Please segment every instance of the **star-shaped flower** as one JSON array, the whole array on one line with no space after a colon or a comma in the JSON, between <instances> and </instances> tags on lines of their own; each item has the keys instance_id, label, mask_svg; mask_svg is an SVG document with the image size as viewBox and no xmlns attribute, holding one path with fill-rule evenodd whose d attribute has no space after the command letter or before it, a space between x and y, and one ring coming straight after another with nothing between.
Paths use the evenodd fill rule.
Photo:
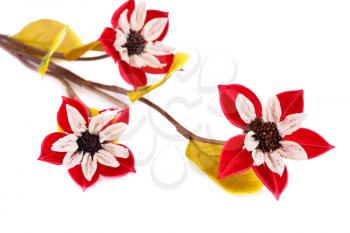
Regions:
<instances>
[{"instance_id":1,"label":"star-shaped flower","mask_svg":"<svg viewBox=\"0 0 350 233\"><path fill-rule=\"evenodd\" d=\"M219 86L221 107L225 115L230 122L243 130L243 134L233 137L226 142L221 153L218 178L222 178L243 172L252 167L256 174L262 182L273 194L278 200L287 185L288 175L284 162L284 158L295 160L304 160L316 157L328 151L334 147L314 131L301 127L302 122L305 118L304 110L303 90L283 92L269 99L263 109L259 100L254 93L244 86L233 84L235 85Z\"/></svg>"},{"instance_id":2,"label":"star-shaped flower","mask_svg":"<svg viewBox=\"0 0 350 233\"><path fill-rule=\"evenodd\" d=\"M62 165L67 168L70 175L84 190L96 182L100 174L106 176L122 176L130 172L135 172L134 165L134 158L130 150L125 146L117 143L117 140L127 127L129 116L129 109L122 110L112 109L100 111L99 114L91 118L89 116L89 110L80 101L70 98L63 97L63 101L57 115L58 124L62 132L50 133L43 141L39 160L58 165Z\"/></svg>"},{"instance_id":3,"label":"star-shaped flower","mask_svg":"<svg viewBox=\"0 0 350 233\"><path fill-rule=\"evenodd\" d=\"M146 3L142 2L135 6L134 0L129 0L120 7L114 14L112 18L112 28L105 28L100 38L100 42L105 50L119 65L119 70L124 80L135 88L141 87L147 85L147 78L145 73L159 74L168 72L174 57L172 48L160 42L167 33L169 24L168 19L168 13L154 10L146 10Z\"/></svg>"}]
</instances>

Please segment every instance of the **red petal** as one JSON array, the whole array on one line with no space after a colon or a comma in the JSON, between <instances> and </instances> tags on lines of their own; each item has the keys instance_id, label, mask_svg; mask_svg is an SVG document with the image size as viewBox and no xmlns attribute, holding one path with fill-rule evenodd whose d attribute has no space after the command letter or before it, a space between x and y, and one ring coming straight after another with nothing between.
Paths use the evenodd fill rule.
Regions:
<instances>
[{"instance_id":1,"label":"red petal","mask_svg":"<svg viewBox=\"0 0 350 233\"><path fill-rule=\"evenodd\" d=\"M129 119L130 111L129 107L128 107L124 109L112 108L102 110L98 113L102 113L108 110L112 111L116 110L120 110L119 111L120 114L115 119L114 121L113 119L113 123L115 123L122 122L127 124L129 123Z\"/></svg>"},{"instance_id":2,"label":"red petal","mask_svg":"<svg viewBox=\"0 0 350 233\"><path fill-rule=\"evenodd\" d=\"M142 87L146 85L147 83L147 79L145 73L140 69L134 68L129 65L123 61L120 61L119 64L119 70L123 79L134 87L134 89L137 89L138 87Z\"/></svg>"},{"instance_id":3,"label":"red petal","mask_svg":"<svg viewBox=\"0 0 350 233\"><path fill-rule=\"evenodd\" d=\"M265 164L262 165L258 166L253 166L254 171L258 177L266 187L270 190L277 200L279 200L279 197L286 187L288 182L288 174L287 169L285 166L284 172L281 177L276 173L272 172Z\"/></svg>"},{"instance_id":4,"label":"red petal","mask_svg":"<svg viewBox=\"0 0 350 233\"><path fill-rule=\"evenodd\" d=\"M219 170L218 179L244 172L248 169L253 166L253 160L251 154L243 148L245 135L239 135L229 139L224 145L220 157L219 166Z\"/></svg>"},{"instance_id":5,"label":"red petal","mask_svg":"<svg viewBox=\"0 0 350 233\"><path fill-rule=\"evenodd\" d=\"M62 152L56 152L51 150L52 144L56 142L59 139L66 136L68 134L57 132L56 133L52 133L46 136L43 141L42 144L41 149L41 153L38 159L39 160L57 165L61 165L64 157L66 153Z\"/></svg>"},{"instance_id":6,"label":"red petal","mask_svg":"<svg viewBox=\"0 0 350 233\"><path fill-rule=\"evenodd\" d=\"M301 128L292 134L285 137L284 140L288 140L296 142L302 146L306 152L308 156L308 160L316 157L334 148L334 146L333 146L327 142L324 138L317 133L311 130L305 128Z\"/></svg>"},{"instance_id":7,"label":"red petal","mask_svg":"<svg viewBox=\"0 0 350 233\"><path fill-rule=\"evenodd\" d=\"M247 125L240 117L235 104L238 94L242 94L250 100L253 104L255 108L256 114L259 118L261 115L262 109L261 104L259 100L255 94L252 91L245 87L241 85L235 84L231 84L233 85L219 85L218 88L219 88L220 100L221 107L227 119L234 125L242 129L245 129Z\"/></svg>"},{"instance_id":8,"label":"red petal","mask_svg":"<svg viewBox=\"0 0 350 233\"><path fill-rule=\"evenodd\" d=\"M128 1L124 3L117 9L113 15L111 21L111 25L112 23L113 28L117 28L118 27L118 23L120 16L124 10L128 9L128 18L130 18L130 16L134 9L135 5L134 0L128 0Z\"/></svg>"},{"instance_id":9,"label":"red petal","mask_svg":"<svg viewBox=\"0 0 350 233\"><path fill-rule=\"evenodd\" d=\"M299 113L303 113L304 107L303 90L297 90L295 91L290 91L281 93L277 95L278 98L282 109L281 122L287 116L291 114Z\"/></svg>"},{"instance_id":10,"label":"red petal","mask_svg":"<svg viewBox=\"0 0 350 233\"><path fill-rule=\"evenodd\" d=\"M105 176L118 177L126 175L126 174L131 172L135 172L135 168L134 167L135 163L134 161L134 157L129 148L129 157L126 159L121 158L117 158L117 159L120 164L120 166L116 168L105 166L101 164L98 165L100 174ZM128 148L126 146L119 144L118 145Z\"/></svg>"},{"instance_id":11,"label":"red petal","mask_svg":"<svg viewBox=\"0 0 350 233\"><path fill-rule=\"evenodd\" d=\"M57 121L62 130L69 133L73 133L71 129L69 124L67 115L66 106L68 104L77 109L84 118L86 122L88 122L89 116L89 112L85 105L78 100L71 98L66 97L62 97L62 103L58 111L57 116Z\"/></svg>"},{"instance_id":12,"label":"red petal","mask_svg":"<svg viewBox=\"0 0 350 233\"><path fill-rule=\"evenodd\" d=\"M168 18L168 12L164 12L156 10L148 10L147 13L145 21L145 26L147 23L147 22L155 18L164 18L164 17ZM166 26L164 29L163 33L155 40L153 41L159 41L163 40L166 35L168 31L169 25L169 19Z\"/></svg>"},{"instance_id":13,"label":"red petal","mask_svg":"<svg viewBox=\"0 0 350 233\"><path fill-rule=\"evenodd\" d=\"M101 35L99 40L103 48L106 52L109 55L113 58L115 62L118 62L120 60L120 56L117 50L115 49L114 44L114 43L116 39L116 32L111 28L105 28Z\"/></svg>"},{"instance_id":14,"label":"red petal","mask_svg":"<svg viewBox=\"0 0 350 233\"><path fill-rule=\"evenodd\" d=\"M143 71L147 73L156 74L160 74L167 73L171 66L173 62L174 56L174 54L169 54L171 55L157 56L156 56L161 63L161 64L165 64L167 65L162 68L158 69L150 67L146 67L142 68Z\"/></svg>"},{"instance_id":15,"label":"red petal","mask_svg":"<svg viewBox=\"0 0 350 233\"><path fill-rule=\"evenodd\" d=\"M83 174L82 171L81 165L78 165L68 170L69 173L72 178L76 183L82 187L83 191L87 190L85 189L87 188L94 184L98 179L99 177L99 170L97 169L94 175L91 180L91 181L86 180L86 179Z\"/></svg>"}]
</instances>

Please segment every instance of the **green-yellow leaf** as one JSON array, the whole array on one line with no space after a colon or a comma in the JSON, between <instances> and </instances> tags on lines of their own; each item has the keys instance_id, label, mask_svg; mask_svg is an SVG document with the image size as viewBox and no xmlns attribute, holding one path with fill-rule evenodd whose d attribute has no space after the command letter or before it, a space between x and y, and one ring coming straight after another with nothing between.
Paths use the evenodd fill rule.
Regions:
<instances>
[{"instance_id":1,"label":"green-yellow leaf","mask_svg":"<svg viewBox=\"0 0 350 233\"><path fill-rule=\"evenodd\" d=\"M42 19L31 23L24 27L20 32L13 36L13 38L25 44L43 51L47 52L51 47L54 41L58 34L62 29L65 25L57 21L48 19ZM67 60L74 60L80 57L87 52L91 50L103 51L102 47L98 41L94 41L87 44L83 44L79 37L69 28L67 28L66 35L64 39L60 45L55 52L62 53Z\"/></svg>"},{"instance_id":2,"label":"green-yellow leaf","mask_svg":"<svg viewBox=\"0 0 350 233\"><path fill-rule=\"evenodd\" d=\"M262 184L260 181L251 169L241 174L229 177L219 180L216 178L218 173L218 166L220 154L222 149L222 145L204 143L192 140L187 145L186 156L214 181L222 187L222 188L230 193L239 194L255 193L261 190Z\"/></svg>"},{"instance_id":3,"label":"green-yellow leaf","mask_svg":"<svg viewBox=\"0 0 350 233\"><path fill-rule=\"evenodd\" d=\"M144 95L157 88L163 84L177 71L181 70L187 62L189 58L189 54L183 53L176 53L174 56L173 62L169 70L161 80L154 84L145 87L139 88L135 91L131 91L127 93L129 99L133 102L139 99L144 96Z\"/></svg>"},{"instance_id":4,"label":"green-yellow leaf","mask_svg":"<svg viewBox=\"0 0 350 233\"><path fill-rule=\"evenodd\" d=\"M44 56L40 65L38 68L38 70L42 76L44 76L47 70L48 66L50 62L51 57L62 43L65 38L67 34L67 32L68 26L64 26L59 32L54 39L46 55Z\"/></svg>"}]
</instances>

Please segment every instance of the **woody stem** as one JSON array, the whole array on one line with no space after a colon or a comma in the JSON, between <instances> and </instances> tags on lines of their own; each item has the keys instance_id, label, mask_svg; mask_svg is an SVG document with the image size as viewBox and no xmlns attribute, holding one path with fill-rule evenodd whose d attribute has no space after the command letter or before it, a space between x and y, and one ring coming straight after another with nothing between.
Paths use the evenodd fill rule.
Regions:
<instances>
[{"instance_id":1,"label":"woody stem","mask_svg":"<svg viewBox=\"0 0 350 233\"><path fill-rule=\"evenodd\" d=\"M69 70L51 61L46 73L63 82L69 95L73 96L77 96L69 82L75 83L77 85L90 90L96 94L112 102L120 108L125 108L127 105L111 95L101 90L101 89L124 95L127 95L128 90L118 86L102 84L97 82L90 81L83 78ZM5 35L0 35L0 47L18 59L29 68L36 71L41 62L40 58L34 55L40 55L45 54L44 52L24 44L16 40ZM197 135L183 126L173 117L158 105L148 99L143 97L138 100L156 111L171 123L181 135L190 140L195 140L206 143L217 144L224 144L226 141L205 138Z\"/></svg>"}]
</instances>

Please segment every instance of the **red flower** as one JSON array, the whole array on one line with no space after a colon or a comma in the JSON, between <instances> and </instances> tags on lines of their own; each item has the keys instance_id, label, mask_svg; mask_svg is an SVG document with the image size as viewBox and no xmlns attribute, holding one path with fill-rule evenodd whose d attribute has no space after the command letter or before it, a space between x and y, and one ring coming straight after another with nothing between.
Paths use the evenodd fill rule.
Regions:
<instances>
[{"instance_id":1,"label":"red flower","mask_svg":"<svg viewBox=\"0 0 350 233\"><path fill-rule=\"evenodd\" d=\"M63 132L57 132L48 135L43 141L39 160L58 165L63 165L67 168L70 175L84 190L93 184L98 180L99 175L116 177L125 175L130 172L135 172L134 165L134 158L132 153L126 146L116 143L116 141L126 128L129 118L129 109L120 110L112 109L100 111L98 115L90 118L88 109L80 102L74 99L63 97L63 101L57 115L58 124Z\"/></svg>"},{"instance_id":2,"label":"red flower","mask_svg":"<svg viewBox=\"0 0 350 233\"><path fill-rule=\"evenodd\" d=\"M272 192L276 199L279 199L280 195L284 190L287 184L288 176L287 169L284 164L283 158L298 160L310 159L318 156L335 147L331 145L317 133L308 129L300 128L302 122L305 118L303 111L304 103L302 90L283 92L269 99L269 100L263 109L259 100L255 94L246 87L238 85L219 86L221 108L225 115L230 122L244 131L243 134L233 137L226 142L221 153L218 178L222 178L243 172L252 167L255 173L266 187Z\"/></svg>"},{"instance_id":3,"label":"red flower","mask_svg":"<svg viewBox=\"0 0 350 233\"><path fill-rule=\"evenodd\" d=\"M145 86L147 83L146 73L160 74L168 71L172 63L174 57L173 53L173 49L165 45L160 42L165 36L168 30L169 23L168 20L168 13L154 10L146 10L144 1L135 6L134 0L129 0L122 5L114 14L112 18L112 28L105 28L100 38L100 42L105 50L115 61L119 63L119 70L124 80L135 88Z\"/></svg>"}]
</instances>

